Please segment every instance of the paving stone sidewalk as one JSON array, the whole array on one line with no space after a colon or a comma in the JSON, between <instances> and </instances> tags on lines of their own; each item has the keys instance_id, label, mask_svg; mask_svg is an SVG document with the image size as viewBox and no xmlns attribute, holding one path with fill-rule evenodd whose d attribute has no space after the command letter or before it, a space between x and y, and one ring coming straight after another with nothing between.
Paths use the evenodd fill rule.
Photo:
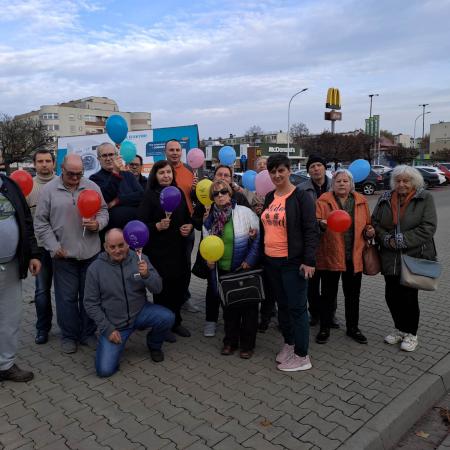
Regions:
<instances>
[{"instance_id":1,"label":"paving stone sidewalk","mask_svg":"<svg viewBox=\"0 0 450 450\"><path fill-rule=\"evenodd\" d=\"M57 325L53 328L49 344L38 346L34 344L35 311L32 302L34 290L31 278L24 283L24 313L18 364L35 372L35 381L26 384L0 383L0 448L9 449L199 449L290 449L383 448L388 440L381 444L371 424L404 396L410 398L411 386L419 386L435 365L449 357L450 337L448 295L450 291L450 242L447 224L450 219L450 191L436 192L436 201L443 204L439 212L440 226L436 241L445 269L439 291L432 293L421 293L421 320L418 350L412 353L401 352L398 347L385 345L382 338L393 327L384 300L384 283L381 276L363 278L360 314L360 325L370 344L362 346L345 336L345 329L333 330L328 345L318 345L313 341L318 329L312 328L310 351L314 369L306 372L284 373L277 371L274 358L282 342L274 323L266 334L259 334L254 358L244 361L237 355L225 357L220 355L223 323L216 338L202 337L204 313L184 313L186 326L192 331L192 338L179 338L177 343L164 345L166 360L160 364L152 363L145 345L145 332L136 333L128 342L119 373L108 379L96 378L94 370L94 352L82 346L76 354L67 355L60 352ZM202 308L206 284L193 276L191 287L192 300ZM344 323L343 300L341 292L338 301L338 318ZM404 432L415 422L416 418L405 426Z\"/></svg>"}]
</instances>

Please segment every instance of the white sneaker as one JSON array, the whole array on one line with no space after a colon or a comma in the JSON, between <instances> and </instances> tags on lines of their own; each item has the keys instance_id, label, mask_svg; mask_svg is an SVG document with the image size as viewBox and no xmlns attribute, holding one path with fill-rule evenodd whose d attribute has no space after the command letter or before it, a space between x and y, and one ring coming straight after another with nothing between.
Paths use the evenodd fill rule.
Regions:
<instances>
[{"instance_id":1,"label":"white sneaker","mask_svg":"<svg viewBox=\"0 0 450 450\"><path fill-rule=\"evenodd\" d=\"M182 309L188 312L192 313L196 313L200 311L200 309L196 306L193 304L191 299L189 299L182 305Z\"/></svg>"},{"instance_id":2,"label":"white sneaker","mask_svg":"<svg viewBox=\"0 0 450 450\"><path fill-rule=\"evenodd\" d=\"M302 357L294 353L290 357L287 361L278 365L277 368L282 371L300 371L312 369L312 365L310 360L309 355Z\"/></svg>"},{"instance_id":3,"label":"white sneaker","mask_svg":"<svg viewBox=\"0 0 450 450\"><path fill-rule=\"evenodd\" d=\"M203 335L206 337L214 337L216 334L216 326L217 326L216 322L206 321L204 327Z\"/></svg>"},{"instance_id":4,"label":"white sneaker","mask_svg":"<svg viewBox=\"0 0 450 450\"><path fill-rule=\"evenodd\" d=\"M408 333L404 337L402 342L400 348L405 351L411 352L415 350L418 344L418 337Z\"/></svg>"},{"instance_id":5,"label":"white sneaker","mask_svg":"<svg viewBox=\"0 0 450 450\"><path fill-rule=\"evenodd\" d=\"M393 345L398 343L402 341L406 334L407 333L402 332L397 329L394 329L393 332L388 335L384 338L384 341L388 344Z\"/></svg>"},{"instance_id":6,"label":"white sneaker","mask_svg":"<svg viewBox=\"0 0 450 450\"><path fill-rule=\"evenodd\" d=\"M282 348L281 351L277 354L276 358L276 362L280 364L286 362L294 353L294 345L290 345L285 343Z\"/></svg>"}]
</instances>

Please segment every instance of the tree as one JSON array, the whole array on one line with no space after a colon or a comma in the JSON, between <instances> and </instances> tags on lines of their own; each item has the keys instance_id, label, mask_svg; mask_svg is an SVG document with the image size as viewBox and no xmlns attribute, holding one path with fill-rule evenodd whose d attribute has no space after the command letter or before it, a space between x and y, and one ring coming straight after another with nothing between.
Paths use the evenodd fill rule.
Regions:
<instances>
[{"instance_id":1,"label":"tree","mask_svg":"<svg viewBox=\"0 0 450 450\"><path fill-rule=\"evenodd\" d=\"M263 131L261 127L257 125L253 125L247 130L246 135L251 136L258 135L256 136L264 134L263 133Z\"/></svg>"},{"instance_id":2,"label":"tree","mask_svg":"<svg viewBox=\"0 0 450 450\"><path fill-rule=\"evenodd\" d=\"M339 162L344 161L348 162L356 159L363 158L371 161L375 155L372 148L373 144L372 137L360 132L356 135L348 135L336 134L326 131L319 135L313 136L307 136L302 138L302 146L307 155L318 154L325 158L328 161Z\"/></svg>"},{"instance_id":3,"label":"tree","mask_svg":"<svg viewBox=\"0 0 450 450\"><path fill-rule=\"evenodd\" d=\"M31 119L16 119L6 114L0 115L0 149L7 174L9 171L9 167L12 163L21 162L32 153L38 149L47 147L53 141L53 137L49 134L47 129L39 120Z\"/></svg>"},{"instance_id":4,"label":"tree","mask_svg":"<svg viewBox=\"0 0 450 450\"><path fill-rule=\"evenodd\" d=\"M440 161L444 162L446 161L450 161L450 149L446 149L439 150L435 152L430 155L430 158L435 161Z\"/></svg>"},{"instance_id":5,"label":"tree","mask_svg":"<svg viewBox=\"0 0 450 450\"><path fill-rule=\"evenodd\" d=\"M419 150L414 148L406 148L402 146L398 146L394 147L390 147L384 151L385 155L390 161L394 161L398 164L409 164L416 158L419 153Z\"/></svg>"},{"instance_id":6,"label":"tree","mask_svg":"<svg viewBox=\"0 0 450 450\"><path fill-rule=\"evenodd\" d=\"M301 145L304 137L309 135L309 131L307 127L304 123L300 122L299 122L290 126L290 140L293 144L297 145Z\"/></svg>"},{"instance_id":7,"label":"tree","mask_svg":"<svg viewBox=\"0 0 450 450\"><path fill-rule=\"evenodd\" d=\"M380 129L380 136L383 136L390 140L392 142L394 142L394 137L393 133L387 130Z\"/></svg>"}]
</instances>

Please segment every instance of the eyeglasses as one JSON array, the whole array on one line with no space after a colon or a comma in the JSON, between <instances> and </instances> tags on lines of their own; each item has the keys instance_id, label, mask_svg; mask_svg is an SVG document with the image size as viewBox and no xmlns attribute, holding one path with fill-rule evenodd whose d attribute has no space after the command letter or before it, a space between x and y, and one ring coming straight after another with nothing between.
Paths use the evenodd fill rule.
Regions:
<instances>
[{"instance_id":1,"label":"eyeglasses","mask_svg":"<svg viewBox=\"0 0 450 450\"><path fill-rule=\"evenodd\" d=\"M72 178L81 178L83 176L83 172L79 172L65 171L65 175Z\"/></svg>"},{"instance_id":2,"label":"eyeglasses","mask_svg":"<svg viewBox=\"0 0 450 450\"><path fill-rule=\"evenodd\" d=\"M112 158L116 156L118 154L116 153L106 153L108 154L104 154L100 155L100 158L105 159Z\"/></svg>"},{"instance_id":3,"label":"eyeglasses","mask_svg":"<svg viewBox=\"0 0 450 450\"><path fill-rule=\"evenodd\" d=\"M138 163L130 163L129 166L135 168L139 167L142 165Z\"/></svg>"},{"instance_id":4,"label":"eyeglasses","mask_svg":"<svg viewBox=\"0 0 450 450\"><path fill-rule=\"evenodd\" d=\"M213 191L213 196L214 198L219 196L219 194L223 195L227 195L228 194L229 196L229 192L227 188L226 190L225 188L218 191Z\"/></svg>"}]
</instances>

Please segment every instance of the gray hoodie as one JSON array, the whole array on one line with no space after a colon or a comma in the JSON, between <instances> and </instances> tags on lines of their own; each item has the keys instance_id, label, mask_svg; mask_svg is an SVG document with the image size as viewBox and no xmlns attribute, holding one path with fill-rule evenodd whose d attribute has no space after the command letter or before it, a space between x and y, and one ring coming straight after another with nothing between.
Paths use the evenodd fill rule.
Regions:
<instances>
[{"instance_id":1,"label":"gray hoodie","mask_svg":"<svg viewBox=\"0 0 450 450\"><path fill-rule=\"evenodd\" d=\"M138 257L134 251L130 250L127 256L121 263L113 262L106 252L102 252L95 261L91 263L87 271L84 294L84 307L89 317L93 319L101 333L108 337L114 331L128 328L132 326L136 317L147 301L146 287L151 293L159 293L162 289L162 279L151 264L146 256L142 255L148 266L149 275L145 280L138 275Z\"/></svg>"}]
</instances>

